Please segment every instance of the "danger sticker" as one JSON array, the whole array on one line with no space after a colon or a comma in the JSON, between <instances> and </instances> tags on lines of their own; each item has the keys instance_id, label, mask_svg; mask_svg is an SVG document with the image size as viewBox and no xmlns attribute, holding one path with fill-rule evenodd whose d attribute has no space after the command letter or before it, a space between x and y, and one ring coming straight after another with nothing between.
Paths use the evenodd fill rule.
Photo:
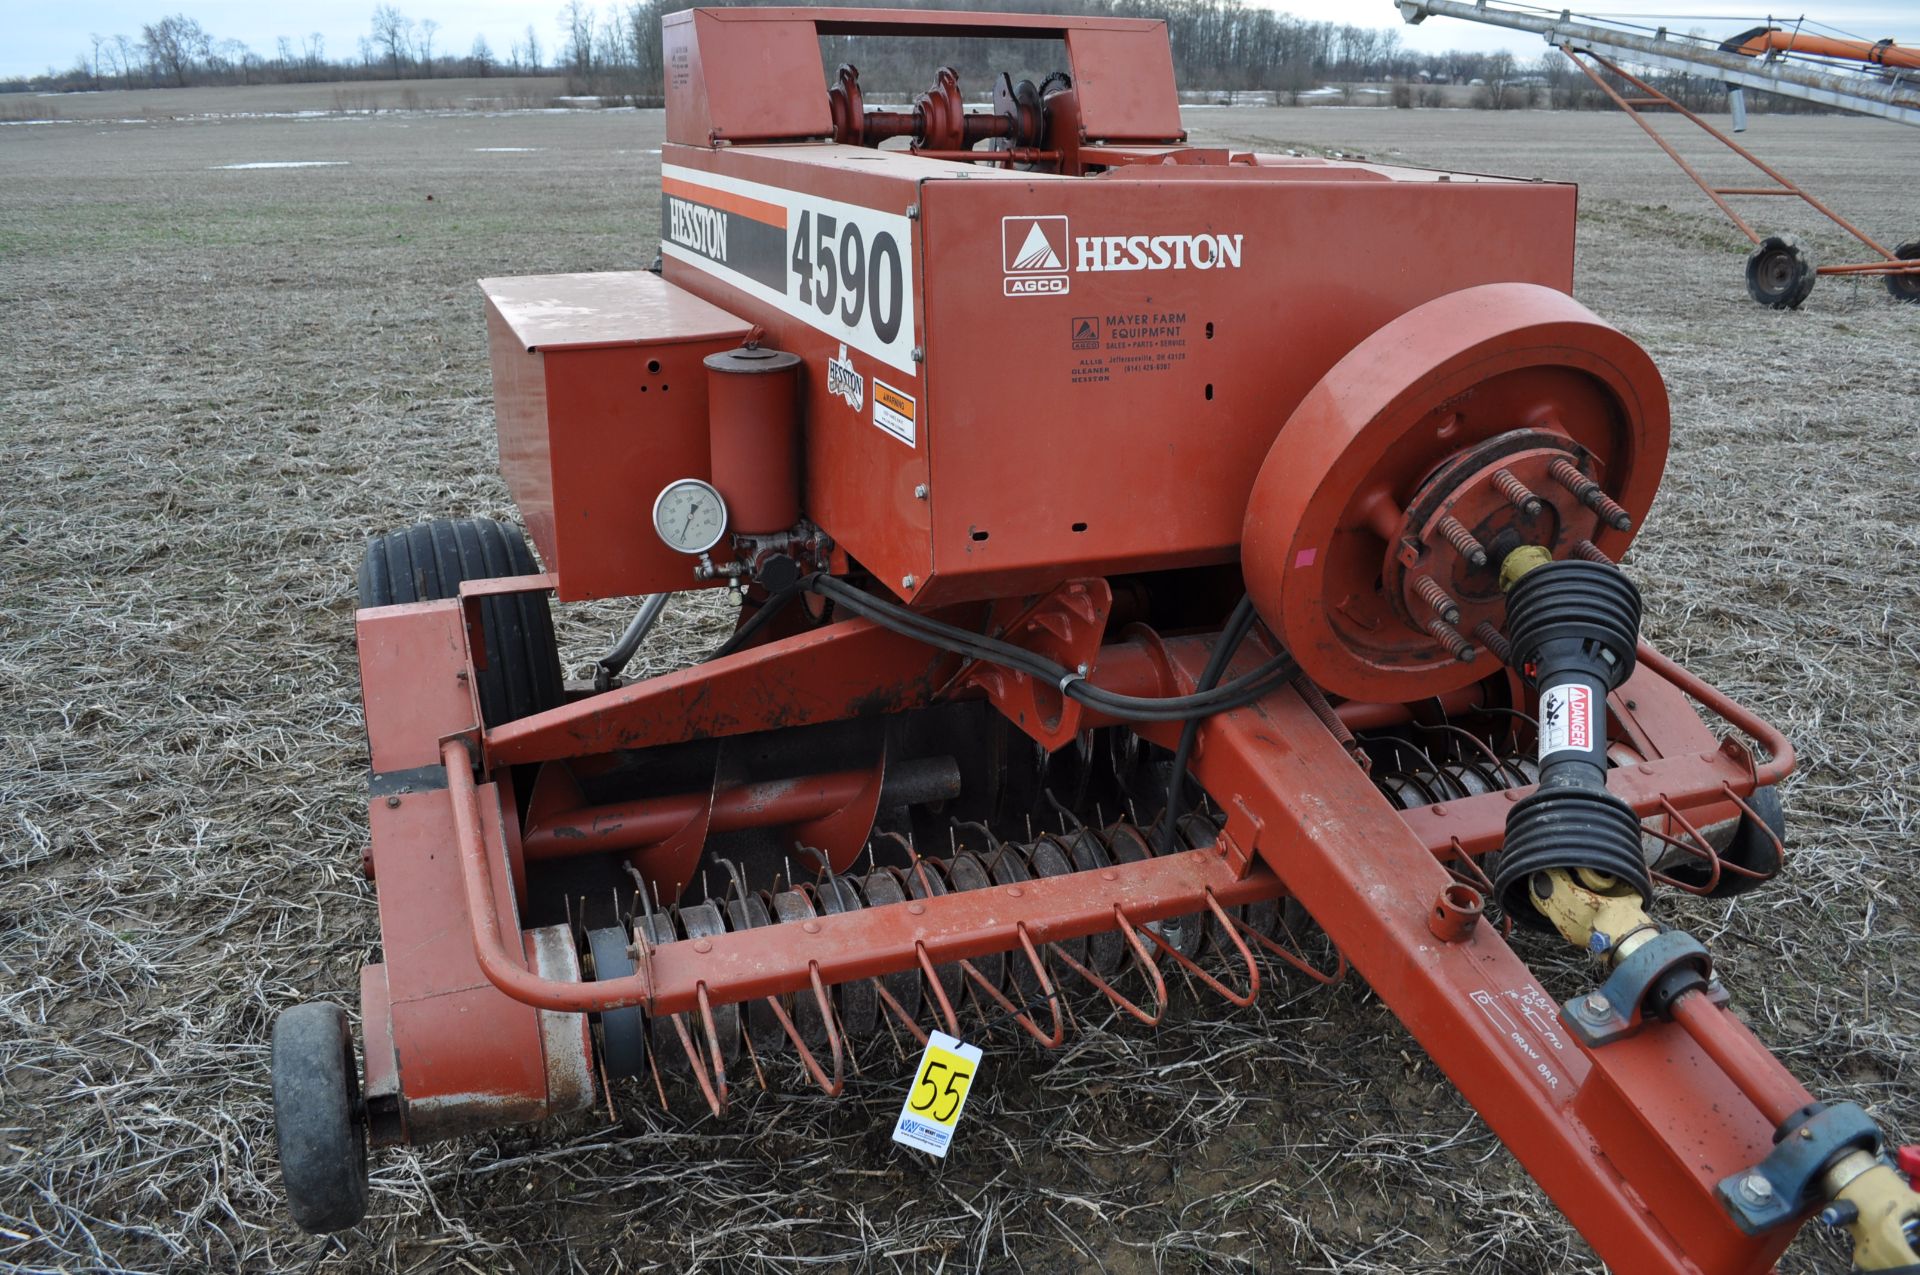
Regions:
<instances>
[{"instance_id":1,"label":"danger sticker","mask_svg":"<svg viewBox=\"0 0 1920 1275\"><path fill-rule=\"evenodd\" d=\"M1594 707L1592 689L1582 685L1569 685L1551 688L1542 693L1540 701L1538 758L1543 759L1555 752L1572 750L1591 751L1594 746Z\"/></svg>"},{"instance_id":2,"label":"danger sticker","mask_svg":"<svg viewBox=\"0 0 1920 1275\"><path fill-rule=\"evenodd\" d=\"M873 401L872 420L876 426L911 446L916 446L916 399L876 378L873 382Z\"/></svg>"}]
</instances>

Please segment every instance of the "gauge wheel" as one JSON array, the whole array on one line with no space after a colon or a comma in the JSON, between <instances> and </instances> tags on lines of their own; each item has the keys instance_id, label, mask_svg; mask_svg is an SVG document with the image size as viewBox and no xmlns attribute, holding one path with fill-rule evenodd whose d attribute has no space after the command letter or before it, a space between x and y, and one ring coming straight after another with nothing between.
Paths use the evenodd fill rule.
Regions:
<instances>
[{"instance_id":1,"label":"gauge wheel","mask_svg":"<svg viewBox=\"0 0 1920 1275\"><path fill-rule=\"evenodd\" d=\"M609 1079L642 1075L646 1059L644 1014L637 1006L601 1012L597 1017L600 1025L602 1061ZM624 925L588 929L585 935L595 981L608 981L633 975L636 967L630 955L630 940Z\"/></svg>"},{"instance_id":2,"label":"gauge wheel","mask_svg":"<svg viewBox=\"0 0 1920 1275\"><path fill-rule=\"evenodd\" d=\"M1767 884L1779 871L1781 864L1775 845L1775 837L1784 846L1786 839L1786 824L1783 805L1774 785L1757 788L1746 802L1764 823L1764 828L1750 815L1743 813L1729 844L1720 854L1722 862L1746 870L1740 873L1723 871L1705 897L1724 898L1742 894ZM1696 860L1684 859L1661 870L1686 885L1702 886L1710 877L1710 868Z\"/></svg>"},{"instance_id":3,"label":"gauge wheel","mask_svg":"<svg viewBox=\"0 0 1920 1275\"><path fill-rule=\"evenodd\" d=\"M1811 248L1796 236L1780 234L1767 236L1754 247L1746 259L1745 275L1749 294L1756 303L1775 310L1798 309L1810 294L1817 276L1817 267Z\"/></svg>"},{"instance_id":4,"label":"gauge wheel","mask_svg":"<svg viewBox=\"0 0 1920 1275\"><path fill-rule=\"evenodd\" d=\"M461 582L537 574L538 567L519 529L487 518L439 519L383 536L369 545L358 573L358 602L362 608L456 598ZM544 592L491 596L480 603L487 666L476 673L483 722L492 727L555 707L562 702L562 681L549 605Z\"/></svg>"},{"instance_id":5,"label":"gauge wheel","mask_svg":"<svg viewBox=\"0 0 1920 1275\"><path fill-rule=\"evenodd\" d=\"M1920 273L1892 274L1883 276L1890 295L1897 301L1912 304L1920 304ZM1920 239L1900 244L1894 251L1895 257L1903 261L1920 261Z\"/></svg>"},{"instance_id":6,"label":"gauge wheel","mask_svg":"<svg viewBox=\"0 0 1920 1275\"><path fill-rule=\"evenodd\" d=\"M271 1075L278 1152L290 1214L304 1231L322 1233L353 1227L364 1217L367 1201L367 1142L357 1068L347 1016L339 1006L314 1001L289 1007L277 1016L272 1032Z\"/></svg>"}]
</instances>

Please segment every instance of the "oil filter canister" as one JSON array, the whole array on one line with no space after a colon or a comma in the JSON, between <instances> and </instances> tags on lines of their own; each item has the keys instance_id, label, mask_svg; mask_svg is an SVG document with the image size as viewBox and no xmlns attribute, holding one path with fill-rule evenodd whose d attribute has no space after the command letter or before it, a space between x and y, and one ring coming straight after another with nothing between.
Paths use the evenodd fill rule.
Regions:
<instances>
[{"instance_id":1,"label":"oil filter canister","mask_svg":"<svg viewBox=\"0 0 1920 1275\"><path fill-rule=\"evenodd\" d=\"M797 389L800 358L792 353L750 345L707 356L711 479L728 504L730 530L748 535L783 531L798 523L800 515L800 450Z\"/></svg>"}]
</instances>

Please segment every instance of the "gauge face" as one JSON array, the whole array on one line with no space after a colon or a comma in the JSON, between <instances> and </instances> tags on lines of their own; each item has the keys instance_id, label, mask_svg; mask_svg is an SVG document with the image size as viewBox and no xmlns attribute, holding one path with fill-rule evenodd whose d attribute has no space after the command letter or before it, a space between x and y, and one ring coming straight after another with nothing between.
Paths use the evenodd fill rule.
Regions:
<instances>
[{"instance_id":1,"label":"gauge face","mask_svg":"<svg viewBox=\"0 0 1920 1275\"><path fill-rule=\"evenodd\" d=\"M657 533L669 547L686 554L701 554L712 548L724 536L727 520L727 510L723 498L713 486L699 479L682 479L671 483L661 491L654 504L653 520Z\"/></svg>"}]
</instances>

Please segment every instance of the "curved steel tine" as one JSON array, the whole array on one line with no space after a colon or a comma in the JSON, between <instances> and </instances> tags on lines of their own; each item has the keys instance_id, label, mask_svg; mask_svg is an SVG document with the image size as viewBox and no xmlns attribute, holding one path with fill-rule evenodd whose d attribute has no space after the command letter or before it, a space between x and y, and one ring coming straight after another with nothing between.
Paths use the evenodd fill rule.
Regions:
<instances>
[{"instance_id":1,"label":"curved steel tine","mask_svg":"<svg viewBox=\"0 0 1920 1275\"><path fill-rule=\"evenodd\" d=\"M1725 867L1739 874L1765 880L1777 875L1784 867L1786 848L1784 840L1776 834L1764 818L1744 799L1734 792L1730 785L1723 784L1723 791L1755 825L1765 832L1773 848L1775 864L1771 872L1763 874L1736 864L1725 863Z\"/></svg>"},{"instance_id":2,"label":"curved steel tine","mask_svg":"<svg viewBox=\"0 0 1920 1275\"><path fill-rule=\"evenodd\" d=\"M1690 883L1677 880L1665 873L1655 872L1651 875L1663 883L1696 895L1705 895L1718 885L1724 862L1704 836L1663 794L1660 799L1661 810L1671 822L1678 824L1683 836L1676 836L1661 832L1651 833L1660 841L1679 850L1694 859L1706 862L1710 867L1708 879L1703 883Z\"/></svg>"},{"instance_id":3,"label":"curved steel tine","mask_svg":"<svg viewBox=\"0 0 1920 1275\"><path fill-rule=\"evenodd\" d=\"M810 964L809 970L815 996L819 1004L823 1023L831 1049L834 1066L833 1078L830 1082L817 1060L796 1029L777 997L768 997L767 1001L780 1025L793 1045L804 1066L827 1097L838 1097L844 1088L844 1054L841 1038L816 962Z\"/></svg>"},{"instance_id":4,"label":"curved steel tine","mask_svg":"<svg viewBox=\"0 0 1920 1275\"><path fill-rule=\"evenodd\" d=\"M724 1118L728 1100L726 1078L704 982L697 986L700 1009L718 1082L717 1089L686 1025L684 1013L672 1015L670 1020L686 1054L698 1085L713 1115L717 1118Z\"/></svg>"},{"instance_id":5,"label":"curved steel tine","mask_svg":"<svg viewBox=\"0 0 1920 1275\"><path fill-rule=\"evenodd\" d=\"M1250 1007L1258 993L1260 984L1258 970L1251 952L1239 938L1237 922L1218 904L1210 889L1206 891L1206 902L1225 932L1231 937L1245 960L1249 975L1249 985L1246 994L1236 993L1206 971L1196 962L1167 942L1162 936L1150 929L1141 929L1149 939L1175 959L1179 965L1237 1007Z\"/></svg>"},{"instance_id":6,"label":"curved steel tine","mask_svg":"<svg viewBox=\"0 0 1920 1275\"><path fill-rule=\"evenodd\" d=\"M1296 951L1263 936L1239 919L1229 917L1231 924L1239 932L1252 939L1265 950L1278 957L1297 970L1324 986L1335 986L1344 980L1348 967L1344 954L1335 947L1336 965L1334 972L1330 974L1316 967Z\"/></svg>"},{"instance_id":7,"label":"curved steel tine","mask_svg":"<svg viewBox=\"0 0 1920 1275\"><path fill-rule=\"evenodd\" d=\"M1167 1004L1165 984L1157 965L1141 943L1130 924L1124 924L1124 918L1118 930L1128 943L1134 960L1153 988L1157 1007L1155 1013L1149 1015L1100 976L1058 948L1051 949L1053 954L1121 1009L1146 1026L1157 1026L1164 1016Z\"/></svg>"},{"instance_id":8,"label":"curved steel tine","mask_svg":"<svg viewBox=\"0 0 1920 1275\"><path fill-rule=\"evenodd\" d=\"M880 979L876 978L870 980L881 1001L914 1037L918 1043L924 1046L928 1041L928 1036L913 1017L907 1014L894 997L888 992Z\"/></svg>"},{"instance_id":9,"label":"curved steel tine","mask_svg":"<svg viewBox=\"0 0 1920 1275\"><path fill-rule=\"evenodd\" d=\"M959 1040L960 1030L956 1013L945 992L941 981L923 943L916 941L916 954L925 981L935 998L948 1029L948 1034Z\"/></svg>"},{"instance_id":10,"label":"curved steel tine","mask_svg":"<svg viewBox=\"0 0 1920 1275\"><path fill-rule=\"evenodd\" d=\"M1040 1044L1048 1049L1057 1048L1064 1042L1064 1023L1061 1016L1058 995L1026 931L1024 922L1016 926L1022 947L1034 969L1049 1006L1053 1020L1053 1031L1051 1035L1043 1033L1025 1012L982 976L970 961L962 960L959 964L980 990L984 992Z\"/></svg>"},{"instance_id":11,"label":"curved steel tine","mask_svg":"<svg viewBox=\"0 0 1920 1275\"><path fill-rule=\"evenodd\" d=\"M1496 896L1492 881L1478 861L1464 851L1457 836L1450 839L1454 857L1446 863L1449 873L1462 882L1480 891L1484 898L1493 900ZM1504 915L1499 919L1503 936L1511 937L1514 927L1512 918ZM1345 977L1343 964L1339 977ZM1317 977L1317 971L1308 971Z\"/></svg>"}]
</instances>

